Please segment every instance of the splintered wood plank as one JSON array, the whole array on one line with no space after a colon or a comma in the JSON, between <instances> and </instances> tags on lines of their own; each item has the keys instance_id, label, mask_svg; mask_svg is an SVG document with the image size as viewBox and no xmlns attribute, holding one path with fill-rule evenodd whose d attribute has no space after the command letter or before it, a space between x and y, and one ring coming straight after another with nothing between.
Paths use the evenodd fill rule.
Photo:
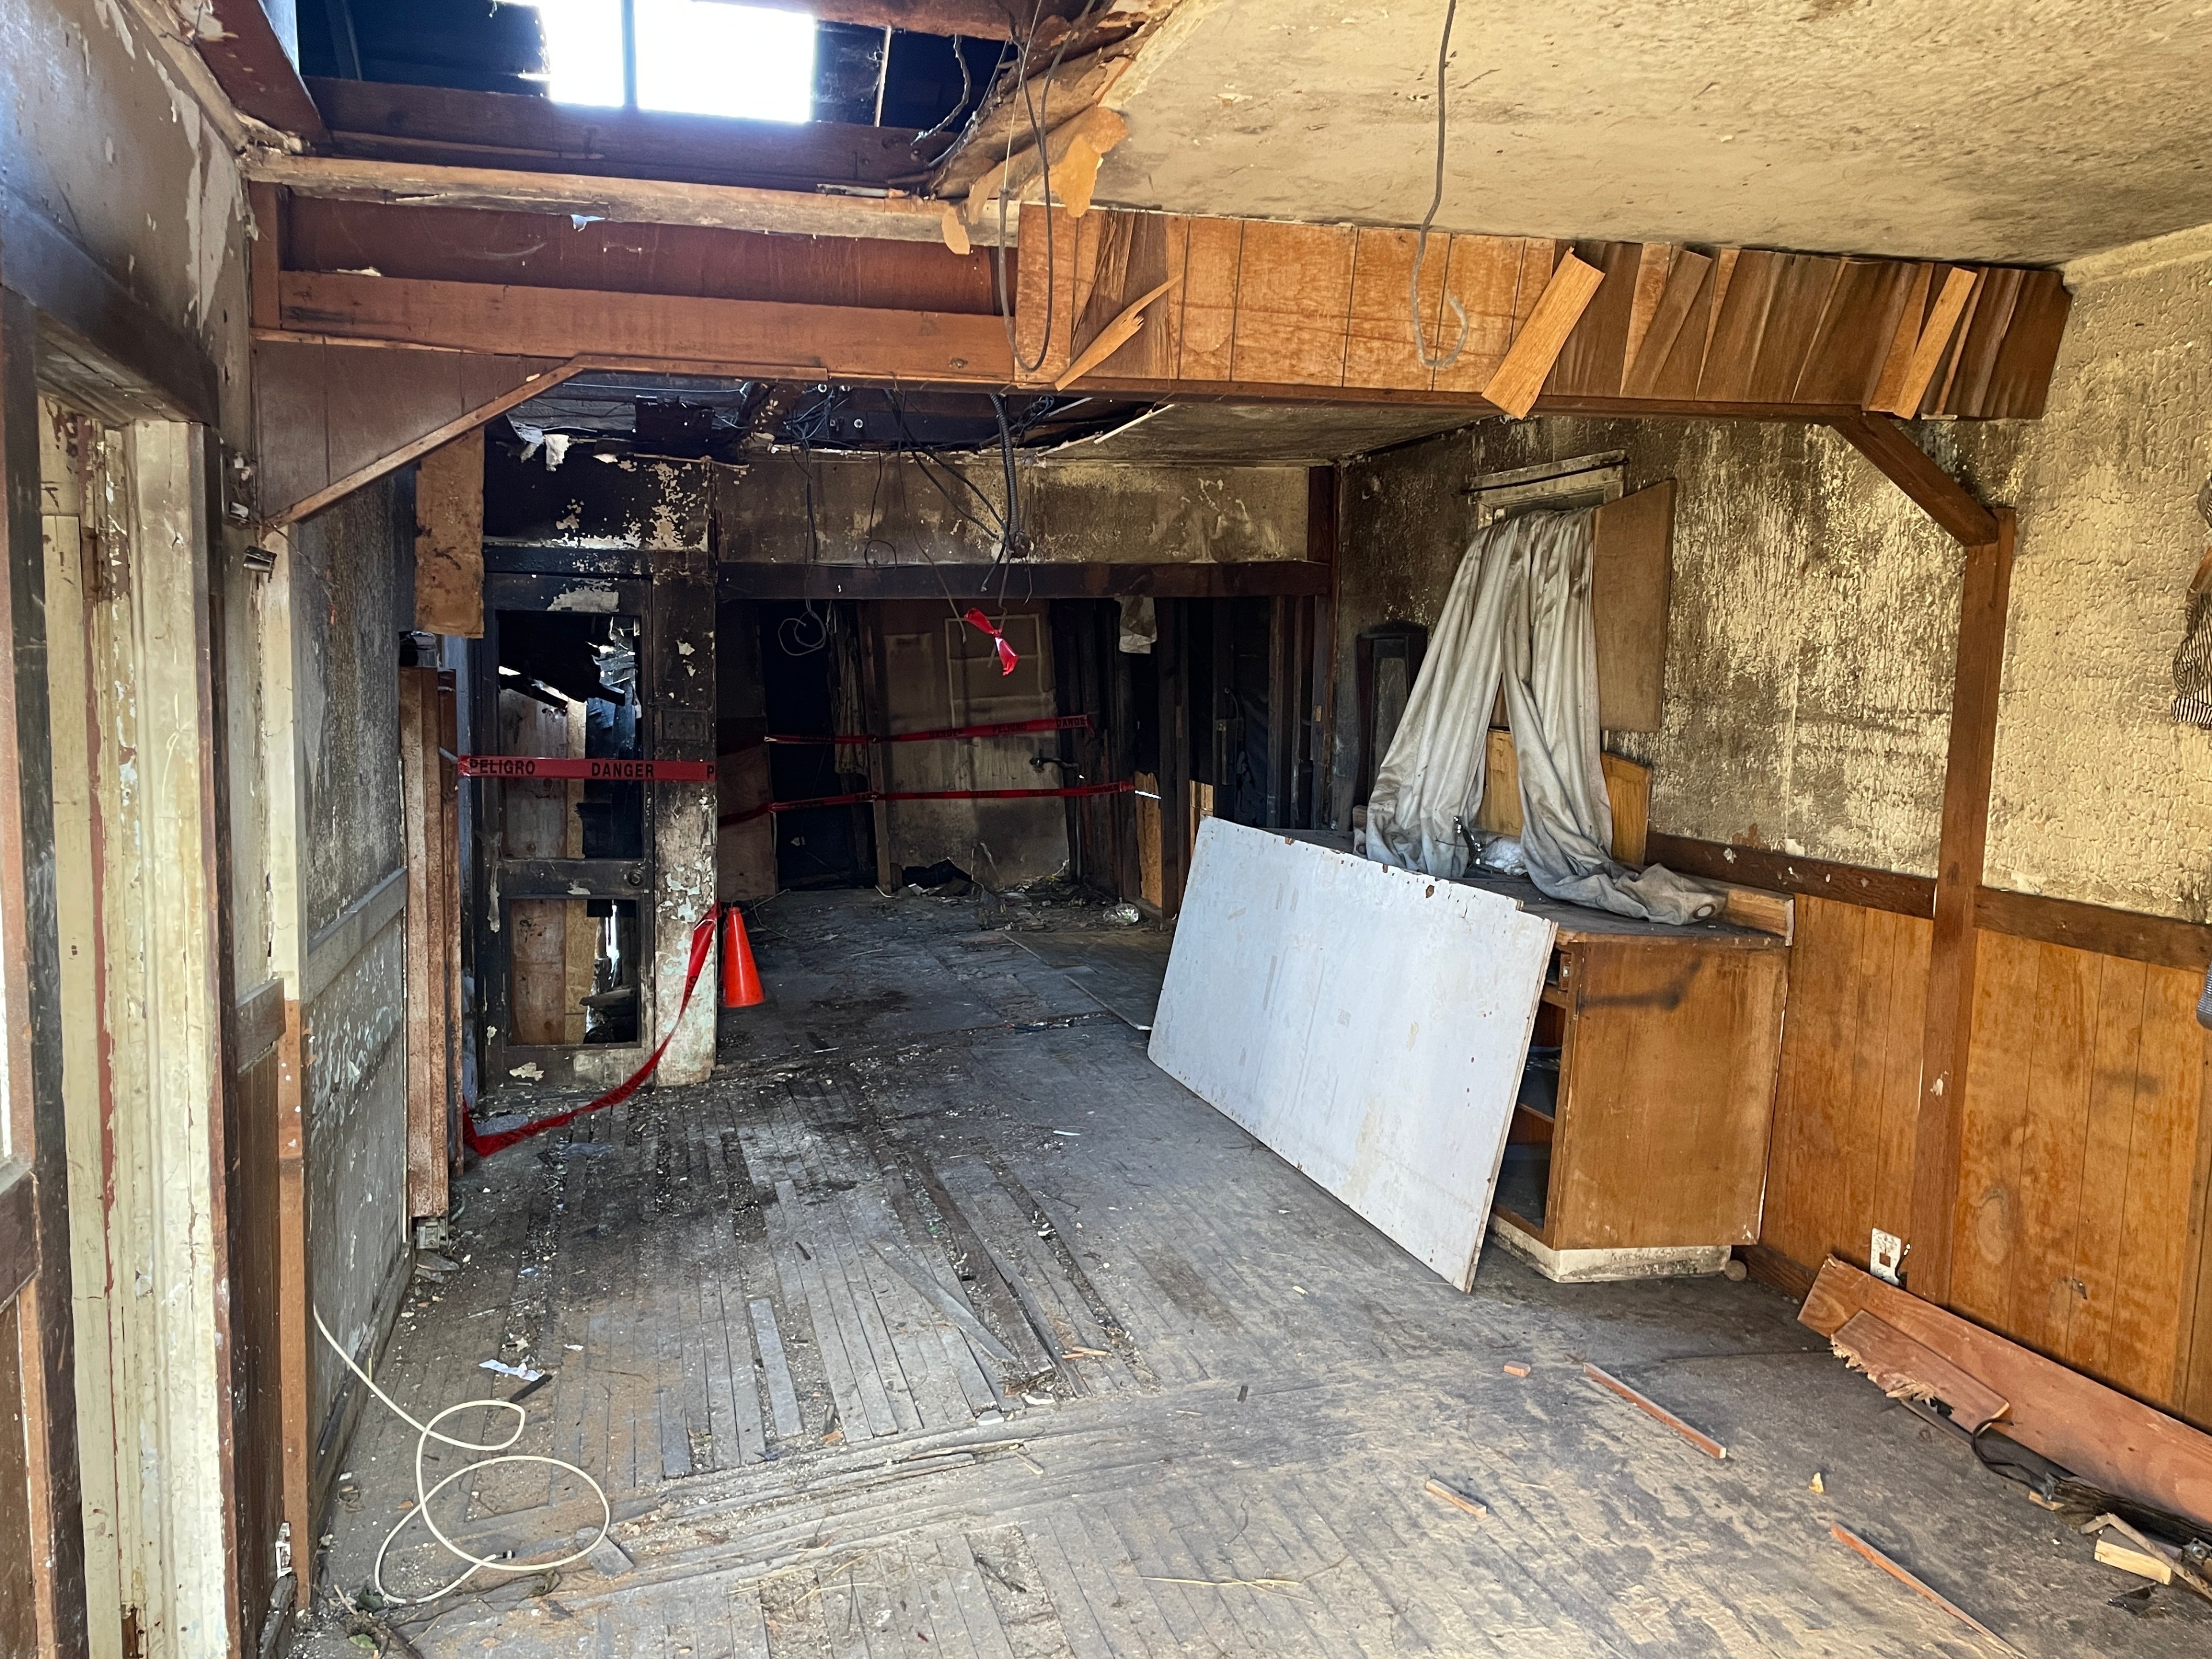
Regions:
<instances>
[{"instance_id":1,"label":"splintered wood plank","mask_svg":"<svg viewBox=\"0 0 2212 1659\"><path fill-rule=\"evenodd\" d=\"M1465 313L1468 331L1459 359L1449 368L1433 372L1429 380L1434 390L1478 392L1491 380L1505 359L1518 330L1549 276L1551 244L1519 239L1465 235L1450 237L1449 250L1440 250L1441 238L1431 235L1429 259L1432 264L1443 251L1447 278L1426 324L1431 357L1440 356L1458 338L1458 319L1445 303L1446 296L1458 301Z\"/></svg>"},{"instance_id":2,"label":"splintered wood plank","mask_svg":"<svg viewBox=\"0 0 2212 1659\"><path fill-rule=\"evenodd\" d=\"M1552 274L1535 306L1501 365L1482 389L1485 398L1518 420L1532 410L1561 350L1604 281L1603 272L1570 253Z\"/></svg>"},{"instance_id":3,"label":"splintered wood plank","mask_svg":"<svg viewBox=\"0 0 2212 1659\"><path fill-rule=\"evenodd\" d=\"M1412 271L1419 234L1401 229L1364 228L1358 231L1347 326L1343 384L1348 386L1376 386L1414 389L1428 386L1432 374L1416 358L1410 312ZM1434 334L1430 320L1440 311L1453 238L1432 234L1422 262L1419 301L1425 333Z\"/></svg>"},{"instance_id":4,"label":"splintered wood plank","mask_svg":"<svg viewBox=\"0 0 2212 1659\"><path fill-rule=\"evenodd\" d=\"M2125 1497L2212 1523L2212 1437L1958 1316L1832 1258L1824 1265L1798 1316L1807 1327L1831 1337L1857 1311L1872 1311L1895 1328L1957 1364L2008 1401L2008 1434L2081 1478Z\"/></svg>"},{"instance_id":5,"label":"splintered wood plank","mask_svg":"<svg viewBox=\"0 0 2212 1659\"><path fill-rule=\"evenodd\" d=\"M1796 401L1863 407L1882 369L1887 349L1894 336L1915 268L1898 261L1846 259L1832 290L1795 388Z\"/></svg>"},{"instance_id":6,"label":"splintered wood plank","mask_svg":"<svg viewBox=\"0 0 2212 1659\"><path fill-rule=\"evenodd\" d=\"M1146 213L1115 215L1131 225L1123 284L1125 294L1138 296L1164 286L1164 291L1143 310L1141 325L1132 337L1097 367L1097 375L1170 380L1176 376L1181 338L1189 222L1182 216Z\"/></svg>"},{"instance_id":7,"label":"splintered wood plank","mask_svg":"<svg viewBox=\"0 0 2212 1659\"><path fill-rule=\"evenodd\" d=\"M1243 228L1232 340L1231 378L1244 383L1280 383L1330 386L1342 385L1357 234L1352 228L1255 221Z\"/></svg>"},{"instance_id":8,"label":"splintered wood plank","mask_svg":"<svg viewBox=\"0 0 2212 1659\"><path fill-rule=\"evenodd\" d=\"M1773 404L1791 401L1811 352L1818 326L1844 265L1840 258L1808 255L1784 255L1764 328L1753 358L1748 394L1753 401Z\"/></svg>"},{"instance_id":9,"label":"splintered wood plank","mask_svg":"<svg viewBox=\"0 0 2212 1659\"><path fill-rule=\"evenodd\" d=\"M1854 1314L1830 1339L1836 1352L1893 1398L1941 1401L1950 1408L1952 1419L1973 1432L2003 1416L2008 1404L2000 1395L1947 1358L1902 1333L1869 1310Z\"/></svg>"},{"instance_id":10,"label":"splintered wood plank","mask_svg":"<svg viewBox=\"0 0 2212 1659\"><path fill-rule=\"evenodd\" d=\"M1933 295L1935 267L1925 264L1911 264L1904 298L1875 382L1863 405L1869 410L1893 410L1900 398Z\"/></svg>"},{"instance_id":11,"label":"splintered wood plank","mask_svg":"<svg viewBox=\"0 0 2212 1659\"><path fill-rule=\"evenodd\" d=\"M1788 256L1762 250L1738 251L1714 319L1698 388L1700 399L1714 402L1746 402L1778 277Z\"/></svg>"},{"instance_id":12,"label":"splintered wood plank","mask_svg":"<svg viewBox=\"0 0 2212 1659\"><path fill-rule=\"evenodd\" d=\"M1958 352L1958 368L1945 398L1946 412L1971 416L1980 415L2005 336L2008 330L2025 272L2016 268L1995 268L1987 272L1979 289L1972 313L1965 325Z\"/></svg>"},{"instance_id":13,"label":"splintered wood plank","mask_svg":"<svg viewBox=\"0 0 2212 1659\"><path fill-rule=\"evenodd\" d=\"M1984 418L2037 418L2044 414L2049 388L2070 305L2060 271L2032 270L2023 273L2010 324L1998 353L1980 413Z\"/></svg>"},{"instance_id":14,"label":"splintered wood plank","mask_svg":"<svg viewBox=\"0 0 2212 1659\"><path fill-rule=\"evenodd\" d=\"M1681 342L1692 340L1700 356L1703 339L1703 307L1710 301L1710 275L1714 261L1708 256L1685 248L1675 254L1648 323L1639 337L1634 339L1622 387L1625 395L1638 397L1660 396L1662 380L1674 380L1673 367ZM1694 393L1696 379L1693 363L1680 396Z\"/></svg>"},{"instance_id":15,"label":"splintered wood plank","mask_svg":"<svg viewBox=\"0 0 2212 1659\"><path fill-rule=\"evenodd\" d=\"M1193 218L1188 221L1181 347L1177 374L1182 380L1227 381L1232 378L1233 349L1244 222L1232 219Z\"/></svg>"},{"instance_id":16,"label":"splintered wood plank","mask_svg":"<svg viewBox=\"0 0 2212 1659\"><path fill-rule=\"evenodd\" d=\"M1555 396L1618 396L1643 264L1643 246L1627 242L1577 243L1576 255L1602 272L1601 283L1563 344L1546 385Z\"/></svg>"}]
</instances>

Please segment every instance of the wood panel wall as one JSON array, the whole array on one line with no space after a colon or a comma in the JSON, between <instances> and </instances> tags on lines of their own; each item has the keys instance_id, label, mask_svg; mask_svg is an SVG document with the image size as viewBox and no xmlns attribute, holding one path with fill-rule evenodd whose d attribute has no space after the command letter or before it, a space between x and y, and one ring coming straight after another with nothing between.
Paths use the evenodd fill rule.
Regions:
<instances>
[{"instance_id":1,"label":"wood panel wall","mask_svg":"<svg viewBox=\"0 0 2212 1659\"><path fill-rule=\"evenodd\" d=\"M2212 1041L2193 1018L2203 970L2172 965L1978 927L1973 1026L1954 1215L1952 1309L2144 1401L2212 1428L2212 1250L2206 1249L2208 1186L2212 1186ZM1863 1267L1873 1227L1911 1237L1913 1147L1931 923L1923 915L1801 894L1760 1242L1789 1261L1810 1268L1831 1254ZM2033 913L2016 895L2002 911L2018 924Z\"/></svg>"},{"instance_id":2,"label":"wood panel wall","mask_svg":"<svg viewBox=\"0 0 2212 1659\"><path fill-rule=\"evenodd\" d=\"M1873 1227L1909 1237L1914 1139L1931 923L1925 918L1800 894L1796 915L1761 1241L1796 1262L1814 1267L1830 1254L1864 1267Z\"/></svg>"}]
</instances>

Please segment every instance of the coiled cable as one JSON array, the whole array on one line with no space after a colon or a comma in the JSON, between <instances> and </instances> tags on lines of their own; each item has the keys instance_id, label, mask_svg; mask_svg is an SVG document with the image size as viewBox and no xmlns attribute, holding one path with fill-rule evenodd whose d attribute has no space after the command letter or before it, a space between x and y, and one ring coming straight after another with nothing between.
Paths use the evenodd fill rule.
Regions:
<instances>
[{"instance_id":1,"label":"coiled cable","mask_svg":"<svg viewBox=\"0 0 2212 1659\"><path fill-rule=\"evenodd\" d=\"M379 1401L418 1433L415 1453L416 1503L386 1534L376 1553L371 1581L377 1594L388 1604L420 1605L452 1593L483 1570L518 1575L550 1571L586 1559L608 1538L611 1526L611 1506L603 1486L575 1464L550 1455L509 1452L523 1434L529 1415L520 1403L495 1398L471 1399L447 1407L425 1423L416 1419L386 1394L331 1334L318 1309L312 1309L317 1328L331 1349ZM520 1563L476 1555L450 1538L430 1515L430 1500L463 1477L501 1464L528 1464L568 1471L588 1486L601 1504L603 1515L597 1535L580 1548L555 1559ZM390 1591L382 1579L384 1563L393 1543L410 1523L418 1519L441 1546L465 1566L460 1574L436 1589L412 1597ZM503 1439L482 1443L443 1433L438 1425L458 1413L481 1407L501 1408L514 1414L513 1431ZM462 1451L490 1455L455 1470L426 1487L424 1457L433 1440Z\"/></svg>"}]
</instances>

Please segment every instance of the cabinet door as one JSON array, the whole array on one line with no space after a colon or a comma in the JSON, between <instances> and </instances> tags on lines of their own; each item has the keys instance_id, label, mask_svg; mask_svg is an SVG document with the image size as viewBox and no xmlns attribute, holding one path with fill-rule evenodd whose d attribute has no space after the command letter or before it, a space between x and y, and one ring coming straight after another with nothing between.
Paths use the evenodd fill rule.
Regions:
<instances>
[{"instance_id":1,"label":"cabinet door","mask_svg":"<svg viewBox=\"0 0 2212 1659\"><path fill-rule=\"evenodd\" d=\"M1552 1185L1551 1242L1554 1249L1613 1249L1749 1243L1756 1241L1771 1115L1787 957L1782 948L1652 940L1587 945L1576 961Z\"/></svg>"}]
</instances>

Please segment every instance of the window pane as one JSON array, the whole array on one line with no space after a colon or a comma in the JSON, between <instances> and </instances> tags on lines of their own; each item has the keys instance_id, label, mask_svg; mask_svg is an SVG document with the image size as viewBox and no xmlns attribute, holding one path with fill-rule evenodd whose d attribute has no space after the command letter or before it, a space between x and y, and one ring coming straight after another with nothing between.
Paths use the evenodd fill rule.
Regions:
<instances>
[{"instance_id":1,"label":"window pane","mask_svg":"<svg viewBox=\"0 0 2212 1659\"><path fill-rule=\"evenodd\" d=\"M545 40L549 97L556 102L594 106L621 106L625 101L621 0L536 0Z\"/></svg>"},{"instance_id":2,"label":"window pane","mask_svg":"<svg viewBox=\"0 0 2212 1659\"><path fill-rule=\"evenodd\" d=\"M641 107L672 112L799 122L811 118L816 21L805 14L707 0L635 0L638 100Z\"/></svg>"}]
</instances>

